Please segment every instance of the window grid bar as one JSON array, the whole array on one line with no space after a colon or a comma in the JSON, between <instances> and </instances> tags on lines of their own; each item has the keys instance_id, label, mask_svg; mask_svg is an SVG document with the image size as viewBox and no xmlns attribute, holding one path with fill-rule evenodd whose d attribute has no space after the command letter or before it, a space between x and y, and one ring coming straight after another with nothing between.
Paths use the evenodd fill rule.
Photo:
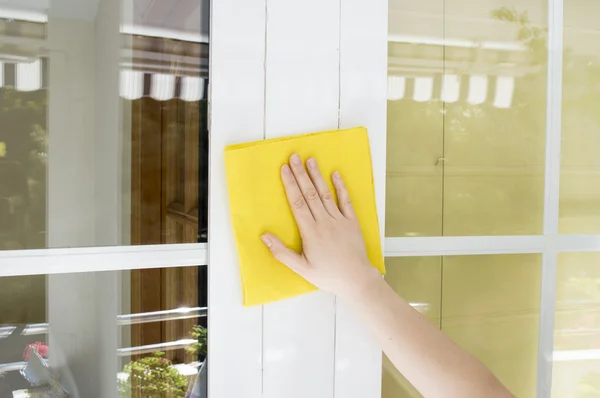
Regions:
<instances>
[{"instance_id":1,"label":"window grid bar","mask_svg":"<svg viewBox=\"0 0 600 398\"><path fill-rule=\"evenodd\" d=\"M537 398L551 398L554 339L554 325L557 275L557 243L562 238L558 237L559 227L559 208L561 144L563 46L563 29L564 7L563 0L548 0L548 34L546 126L546 145L543 232L547 239L542 258L542 266L540 308L537 379Z\"/></svg>"},{"instance_id":2,"label":"window grid bar","mask_svg":"<svg viewBox=\"0 0 600 398\"><path fill-rule=\"evenodd\" d=\"M207 313L207 307L202 307L187 308L183 307L174 309L141 313L117 315L117 326L125 326L149 323L199 318L206 317ZM21 334L23 336L45 335L49 332L49 323L39 323L26 325ZM17 327L15 326L0 327L0 339L10 337Z\"/></svg>"},{"instance_id":3,"label":"window grid bar","mask_svg":"<svg viewBox=\"0 0 600 398\"><path fill-rule=\"evenodd\" d=\"M457 237L421 237L385 238L385 257L436 256L461 255L498 254L542 253L545 245L545 236L479 236Z\"/></svg>"},{"instance_id":4,"label":"window grid bar","mask_svg":"<svg viewBox=\"0 0 600 398\"><path fill-rule=\"evenodd\" d=\"M135 269L158 268L169 268L185 266L205 266L207 262L207 247L205 243L116 247L50 249L15 251L0 251L0 277L88 272L122 271ZM544 253L545 248L559 252L600 252L600 234L590 235L483 236L449 237L389 237L385 239L385 257L410 257L433 256L516 254Z\"/></svg>"},{"instance_id":5,"label":"window grid bar","mask_svg":"<svg viewBox=\"0 0 600 398\"><path fill-rule=\"evenodd\" d=\"M600 252L600 234L591 234L589 235L578 235L494 236L450 237L401 237L385 239L385 257L407 257L471 255L518 254L544 253L544 250L558 252Z\"/></svg>"},{"instance_id":6,"label":"window grid bar","mask_svg":"<svg viewBox=\"0 0 600 398\"><path fill-rule=\"evenodd\" d=\"M203 243L196 243L192 244L176 244L118 247L51 249L16 251L0 251L0 277L32 275L44 275L68 273L118 271L137 269L182 267L183 266L205 266L207 262L207 245Z\"/></svg>"}]
</instances>

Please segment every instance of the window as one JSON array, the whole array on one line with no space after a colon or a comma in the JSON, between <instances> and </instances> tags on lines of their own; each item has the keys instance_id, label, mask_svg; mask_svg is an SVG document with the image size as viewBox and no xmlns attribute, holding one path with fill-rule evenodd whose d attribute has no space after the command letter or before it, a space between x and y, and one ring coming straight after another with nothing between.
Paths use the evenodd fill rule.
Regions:
<instances>
[{"instance_id":1,"label":"window","mask_svg":"<svg viewBox=\"0 0 600 398\"><path fill-rule=\"evenodd\" d=\"M18 396L34 386L19 372L33 365L32 344L53 369L62 369L59 382L72 394L84 396L111 395L118 388L122 395L143 387L133 381L131 362L146 366L160 353L167 377L169 388L185 392L206 353L207 302L208 138L208 1L174 2L167 4L137 0L86 0L75 5L55 0L50 6L25 7L19 2L0 6L0 255L2 259L0 325L0 396ZM77 357L83 352L88 360Z\"/></svg>"},{"instance_id":2,"label":"window","mask_svg":"<svg viewBox=\"0 0 600 398\"><path fill-rule=\"evenodd\" d=\"M50 3L8 0L0 10L0 396L22 396L31 385L21 375L31 344L60 371L60 384L80 396L112 396L140 387L131 381L131 363L160 365L174 387L187 388L205 352L197 345L210 319L210 398L344 397L419 396L390 366L367 331L342 300L320 292L260 307L243 308L235 248L229 223L222 148L228 144L322 130L366 125L369 129L377 200L390 284L445 333L483 361L519 396L570 396L594 390L597 370L596 253L600 252L597 217L598 56L598 6L592 1L529 0L518 2L360 0L217 0L210 3L206 0L54 0Z\"/></svg>"},{"instance_id":3,"label":"window","mask_svg":"<svg viewBox=\"0 0 600 398\"><path fill-rule=\"evenodd\" d=\"M486 364L518 397L575 396L597 392L597 322L595 313L598 285L595 275L597 237L595 179L597 163L593 150L598 122L591 109L597 104L597 66L600 52L596 45L598 8L584 1L563 2L477 3L445 0L429 4L389 0L388 112L386 238L388 281L443 332ZM383 359L382 397L420 397L417 391Z\"/></svg>"}]
</instances>

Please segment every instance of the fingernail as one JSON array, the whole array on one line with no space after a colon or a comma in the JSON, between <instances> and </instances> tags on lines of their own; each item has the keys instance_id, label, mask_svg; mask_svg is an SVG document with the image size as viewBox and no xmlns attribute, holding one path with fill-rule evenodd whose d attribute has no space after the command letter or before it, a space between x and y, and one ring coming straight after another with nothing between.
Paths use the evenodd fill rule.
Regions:
<instances>
[{"instance_id":1,"label":"fingernail","mask_svg":"<svg viewBox=\"0 0 600 398\"><path fill-rule=\"evenodd\" d=\"M308 167L313 169L317 167L317 164L315 159L311 158L307 160L307 163Z\"/></svg>"},{"instance_id":2,"label":"fingernail","mask_svg":"<svg viewBox=\"0 0 600 398\"><path fill-rule=\"evenodd\" d=\"M336 170L333 174L333 176L335 179L340 180L341 178L341 176L339 172L337 171Z\"/></svg>"},{"instance_id":3,"label":"fingernail","mask_svg":"<svg viewBox=\"0 0 600 398\"><path fill-rule=\"evenodd\" d=\"M282 172L285 174L290 174L291 172L290 168L288 164L284 164L282 167Z\"/></svg>"},{"instance_id":4,"label":"fingernail","mask_svg":"<svg viewBox=\"0 0 600 398\"><path fill-rule=\"evenodd\" d=\"M301 164L301 160L298 154L293 154L291 157L291 162L296 165L300 165Z\"/></svg>"},{"instance_id":5,"label":"fingernail","mask_svg":"<svg viewBox=\"0 0 600 398\"><path fill-rule=\"evenodd\" d=\"M261 239L266 246L270 248L272 246L272 242L270 238L266 236L261 236Z\"/></svg>"}]
</instances>

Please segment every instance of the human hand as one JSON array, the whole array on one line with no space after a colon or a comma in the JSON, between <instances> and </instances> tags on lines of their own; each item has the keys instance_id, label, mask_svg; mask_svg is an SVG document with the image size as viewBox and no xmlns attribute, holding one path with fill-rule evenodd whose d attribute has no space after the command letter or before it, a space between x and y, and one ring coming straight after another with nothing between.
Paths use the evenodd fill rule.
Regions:
<instances>
[{"instance_id":1,"label":"human hand","mask_svg":"<svg viewBox=\"0 0 600 398\"><path fill-rule=\"evenodd\" d=\"M270 233L264 234L261 238L274 257L311 283L321 289L346 298L359 294L371 281L381 279L379 272L370 264L361 230L347 190L339 173L335 172L332 177L339 205L335 201L320 171L316 161L311 158L306 161L308 173L298 155L294 154L290 159L290 163L282 166L281 175L287 197L302 238L303 252L300 254L288 248L277 237Z\"/></svg>"}]
</instances>

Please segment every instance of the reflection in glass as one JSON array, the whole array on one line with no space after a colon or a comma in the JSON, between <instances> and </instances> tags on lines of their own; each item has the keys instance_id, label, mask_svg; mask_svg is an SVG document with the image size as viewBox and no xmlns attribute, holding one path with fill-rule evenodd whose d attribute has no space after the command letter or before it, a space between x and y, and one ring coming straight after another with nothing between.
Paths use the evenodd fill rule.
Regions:
<instances>
[{"instance_id":1,"label":"reflection in glass","mask_svg":"<svg viewBox=\"0 0 600 398\"><path fill-rule=\"evenodd\" d=\"M563 88L562 95L562 133L559 222L559 232L566 234L600 234L600 159L597 148L600 144L600 73L600 28L597 22L600 17L600 9L596 3L582 0L574 0L565 3L564 10Z\"/></svg>"},{"instance_id":2,"label":"reflection in glass","mask_svg":"<svg viewBox=\"0 0 600 398\"><path fill-rule=\"evenodd\" d=\"M385 278L388 284L402 297L406 300L417 310L438 327L440 326L441 309L440 305L441 301L442 261L441 257L408 257L404 258L386 258L386 267L387 273ZM412 386L395 368L384 354L382 381L382 398L415 397L421 396Z\"/></svg>"},{"instance_id":3,"label":"reflection in glass","mask_svg":"<svg viewBox=\"0 0 600 398\"><path fill-rule=\"evenodd\" d=\"M480 360L518 397L534 397L536 389L540 286L541 280L541 255L495 255L491 256L466 256L387 258L386 263L388 273L386 279L390 286L453 340ZM384 358L383 365L382 398L415 397L422 396L395 369L388 359Z\"/></svg>"},{"instance_id":4,"label":"reflection in glass","mask_svg":"<svg viewBox=\"0 0 600 398\"><path fill-rule=\"evenodd\" d=\"M471 75L469 78L469 90L467 100L468 103L472 105L477 105L481 104L486 101L487 96L488 78L484 75Z\"/></svg>"},{"instance_id":5,"label":"reflection in glass","mask_svg":"<svg viewBox=\"0 0 600 398\"><path fill-rule=\"evenodd\" d=\"M557 271L557 286L555 320L552 384L552 397L592 397L600 395L600 253L560 253Z\"/></svg>"},{"instance_id":6,"label":"reflection in glass","mask_svg":"<svg viewBox=\"0 0 600 398\"><path fill-rule=\"evenodd\" d=\"M208 150L207 110L209 1L151 2L140 0L102 0L35 2L8 0L0 5L0 225L0 251L60 247L194 243L207 241L207 202ZM104 352L120 352L119 371L132 360L140 360L158 350L165 351L164 360L180 366L196 363L199 357L186 351L194 325L207 325L200 314L206 306L206 267L187 267L102 274L45 275L0 278L0 365L0 397L12 396L13 392L28 388L18 371L27 345L39 343L49 347L49 358L72 373L62 376L84 396L95 396L105 385L98 376L116 362L102 356Z\"/></svg>"},{"instance_id":7,"label":"reflection in glass","mask_svg":"<svg viewBox=\"0 0 600 398\"><path fill-rule=\"evenodd\" d=\"M97 294L72 300L69 292L53 292L52 297L69 301L69 306L61 309L61 319L53 318L50 323L44 322L46 309L38 304L43 301L44 288L29 286L26 295L20 278L0 278L3 307L0 311L0 396L12 396L13 392L31 389L32 385L19 372L31 363L29 349L33 347L52 369L54 360L70 352L73 341L86 340L85 351L98 353L110 346L110 336L114 331L119 337L114 347L113 358L119 362L113 385L120 390L119 397L130 397L153 388L165 393L172 388L175 392L173 397L183 397L206 355L207 307L198 305L199 285L195 279L184 282L173 274L198 274L198 267L181 267L167 269L145 270L137 275L132 271L90 274L88 281L94 281L90 286L97 290ZM93 381L79 378L74 368L82 358L72 357L61 371L61 383L67 391L86 391L94 387ZM97 357L85 365L99 373L109 364ZM142 369L152 370L156 377L132 382ZM121 285L117 290L119 307L110 308L110 289ZM107 306L104 312L80 311L94 307L95 302ZM22 291L21 297L8 297L5 292ZM56 275L51 278L72 278L67 275ZM142 287L138 279L140 275L144 277ZM145 294L144 289L151 289L152 295ZM43 282L46 276L34 277ZM78 315L75 319L69 313Z\"/></svg>"},{"instance_id":8,"label":"reflection in glass","mask_svg":"<svg viewBox=\"0 0 600 398\"><path fill-rule=\"evenodd\" d=\"M447 256L443 258L442 299L442 330L456 342L480 360L518 397L534 397L536 389L538 339L541 275L541 255L522 255L464 256Z\"/></svg>"},{"instance_id":9,"label":"reflection in glass","mask_svg":"<svg viewBox=\"0 0 600 398\"><path fill-rule=\"evenodd\" d=\"M100 1L87 0L79 2L76 11L64 0L53 1L49 10L41 3L37 10L12 0L0 8L0 182L0 250L38 249L52 247L206 242L207 170L208 1L175 2L165 6L140 0ZM152 231L140 237L136 227ZM113 239L101 238L110 231ZM70 235L65 233L69 228L78 232ZM68 222L69 227L53 226Z\"/></svg>"},{"instance_id":10,"label":"reflection in glass","mask_svg":"<svg viewBox=\"0 0 600 398\"><path fill-rule=\"evenodd\" d=\"M446 0L433 3L416 3L404 0L390 0L388 58L388 114L386 236L423 236L526 235L540 234L542 230L546 89L546 7L544 1L530 0L514 8L497 1L475 6L473 2Z\"/></svg>"}]
</instances>

